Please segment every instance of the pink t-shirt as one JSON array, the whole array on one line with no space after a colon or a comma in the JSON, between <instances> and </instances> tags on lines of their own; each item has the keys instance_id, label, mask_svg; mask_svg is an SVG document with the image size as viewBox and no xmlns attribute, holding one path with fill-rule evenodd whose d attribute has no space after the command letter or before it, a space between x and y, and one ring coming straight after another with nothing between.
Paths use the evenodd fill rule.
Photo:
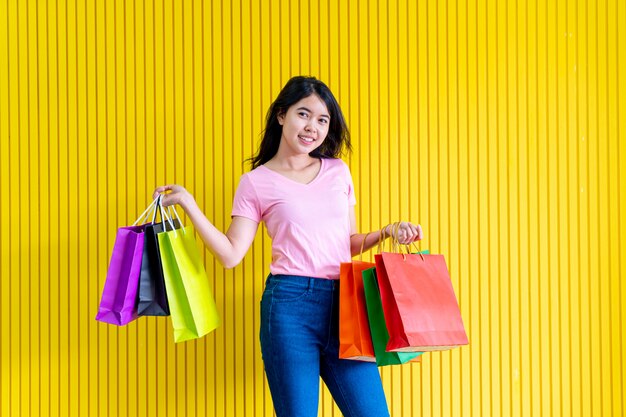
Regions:
<instances>
[{"instance_id":1,"label":"pink t-shirt","mask_svg":"<svg viewBox=\"0 0 626 417\"><path fill-rule=\"evenodd\" d=\"M257 222L264 221L272 241L272 259L270 270L273 275L281 274L305 276L333 279L338 279L340 263L351 261L349 209L356 204L350 170L341 159L321 159L321 167L317 176L308 184L298 183L262 165L242 176L234 199L232 216L243 216Z\"/></svg>"}]
</instances>

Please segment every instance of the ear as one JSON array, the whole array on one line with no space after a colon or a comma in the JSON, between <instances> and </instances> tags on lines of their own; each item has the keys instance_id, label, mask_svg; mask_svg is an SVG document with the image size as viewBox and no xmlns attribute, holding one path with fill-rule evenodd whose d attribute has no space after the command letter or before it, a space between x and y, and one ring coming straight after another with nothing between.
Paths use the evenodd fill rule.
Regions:
<instances>
[{"instance_id":1,"label":"ear","mask_svg":"<svg viewBox=\"0 0 626 417\"><path fill-rule=\"evenodd\" d=\"M282 126L284 123L285 116L285 112L281 110L277 115L277 119L279 124Z\"/></svg>"}]
</instances>

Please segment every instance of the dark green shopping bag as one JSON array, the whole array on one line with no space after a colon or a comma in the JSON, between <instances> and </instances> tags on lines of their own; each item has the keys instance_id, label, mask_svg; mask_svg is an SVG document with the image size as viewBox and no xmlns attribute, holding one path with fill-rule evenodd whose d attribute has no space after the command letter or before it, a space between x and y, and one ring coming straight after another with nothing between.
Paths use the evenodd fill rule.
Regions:
<instances>
[{"instance_id":1,"label":"dark green shopping bag","mask_svg":"<svg viewBox=\"0 0 626 417\"><path fill-rule=\"evenodd\" d=\"M415 362L419 361L423 352L386 352L386 348L389 338L389 334L386 327L381 299L376 276L376 268L364 269L362 275L368 317L377 365L381 366L403 364L410 361Z\"/></svg>"}]
</instances>

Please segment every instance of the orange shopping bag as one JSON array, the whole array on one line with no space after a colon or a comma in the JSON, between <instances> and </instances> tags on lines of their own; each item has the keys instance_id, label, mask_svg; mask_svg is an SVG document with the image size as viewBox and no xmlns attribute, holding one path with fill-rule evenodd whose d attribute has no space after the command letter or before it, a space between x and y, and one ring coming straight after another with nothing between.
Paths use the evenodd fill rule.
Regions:
<instances>
[{"instance_id":1,"label":"orange shopping bag","mask_svg":"<svg viewBox=\"0 0 626 417\"><path fill-rule=\"evenodd\" d=\"M374 267L373 263L358 260L347 263L341 263L340 267L339 310L339 358L373 362L376 362L370 331L362 277L362 270ZM363 251L364 237L361 248L361 256Z\"/></svg>"}]
</instances>

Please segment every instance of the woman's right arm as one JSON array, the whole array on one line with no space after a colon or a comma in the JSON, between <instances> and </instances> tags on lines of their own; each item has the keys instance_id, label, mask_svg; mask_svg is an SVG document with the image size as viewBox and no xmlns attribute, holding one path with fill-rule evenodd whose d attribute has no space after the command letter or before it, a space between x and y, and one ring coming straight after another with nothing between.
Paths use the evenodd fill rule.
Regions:
<instances>
[{"instance_id":1,"label":"woman's right arm","mask_svg":"<svg viewBox=\"0 0 626 417\"><path fill-rule=\"evenodd\" d=\"M228 269L233 268L240 263L250 247L258 229L258 223L245 217L234 216L230 226L225 234L218 230L206 217L200 209L192 196L184 187L177 185L167 185L157 188L154 192L154 199L160 194L170 190L168 194L163 194L162 203L164 207L177 204L183 208L206 246L217 258L224 267Z\"/></svg>"}]
</instances>

